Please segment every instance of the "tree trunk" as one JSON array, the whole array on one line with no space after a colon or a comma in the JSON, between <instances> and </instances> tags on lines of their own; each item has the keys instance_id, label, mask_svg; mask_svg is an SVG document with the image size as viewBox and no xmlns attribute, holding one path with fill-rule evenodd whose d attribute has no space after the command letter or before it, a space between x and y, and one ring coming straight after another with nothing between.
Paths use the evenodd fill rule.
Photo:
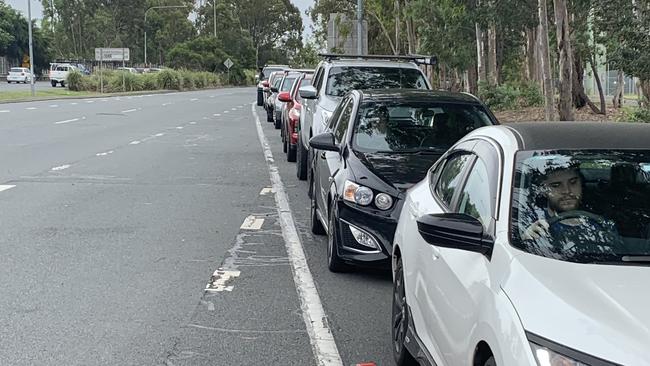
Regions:
<instances>
[{"instance_id":1,"label":"tree trunk","mask_svg":"<svg viewBox=\"0 0 650 366\"><path fill-rule=\"evenodd\" d=\"M475 22L475 28L477 51L477 71L478 83L486 82L486 69L485 60L484 37L484 33L479 24Z\"/></svg>"},{"instance_id":2,"label":"tree trunk","mask_svg":"<svg viewBox=\"0 0 650 366\"><path fill-rule=\"evenodd\" d=\"M492 85L498 85L497 53L496 30L496 25L494 21L492 21L488 29L488 82Z\"/></svg>"},{"instance_id":3,"label":"tree trunk","mask_svg":"<svg viewBox=\"0 0 650 366\"><path fill-rule=\"evenodd\" d=\"M574 119L572 100L573 66L573 58L570 40L570 28L566 0L554 0L554 6L556 26L556 34L559 59L559 101L558 106L559 116L561 121L570 121Z\"/></svg>"},{"instance_id":4,"label":"tree trunk","mask_svg":"<svg viewBox=\"0 0 650 366\"><path fill-rule=\"evenodd\" d=\"M587 103L588 99L585 92L583 83L584 81L584 67L582 59L579 55L575 55L574 63L573 78L572 92L573 94L572 98L574 107L579 109L584 107Z\"/></svg>"},{"instance_id":5,"label":"tree trunk","mask_svg":"<svg viewBox=\"0 0 650 366\"><path fill-rule=\"evenodd\" d=\"M554 90L552 81L549 52L548 27L547 11L546 0L538 0L538 9L540 22L538 40L540 45L541 57L541 67L543 78L543 87L545 98L545 118L547 121L551 121L555 120L554 105Z\"/></svg>"},{"instance_id":6,"label":"tree trunk","mask_svg":"<svg viewBox=\"0 0 650 366\"><path fill-rule=\"evenodd\" d=\"M400 7L400 0L396 0L394 1L395 23L395 54L398 55L401 53L400 44L400 26L401 28L400 15L401 12Z\"/></svg>"},{"instance_id":7,"label":"tree trunk","mask_svg":"<svg viewBox=\"0 0 650 366\"><path fill-rule=\"evenodd\" d=\"M369 13L375 18L381 29L382 33L385 36L394 55L395 55L399 54L385 26L378 16L374 11L370 11Z\"/></svg>"},{"instance_id":8,"label":"tree trunk","mask_svg":"<svg viewBox=\"0 0 650 366\"><path fill-rule=\"evenodd\" d=\"M599 94L600 103L601 107L600 110L600 114L606 115L606 105L604 93L601 81L598 72L596 65L595 58L596 57L592 55L590 59L590 64L592 72L593 75L596 82Z\"/></svg>"},{"instance_id":9,"label":"tree trunk","mask_svg":"<svg viewBox=\"0 0 650 366\"><path fill-rule=\"evenodd\" d=\"M469 93L473 94L474 95L478 95L478 74L476 69L476 65L470 65L470 66L467 72L468 77L468 81Z\"/></svg>"},{"instance_id":10,"label":"tree trunk","mask_svg":"<svg viewBox=\"0 0 650 366\"><path fill-rule=\"evenodd\" d=\"M538 57L537 38L535 29L526 29L526 41L527 39L526 48L526 76L528 80L532 81L539 82L538 77Z\"/></svg>"},{"instance_id":11,"label":"tree trunk","mask_svg":"<svg viewBox=\"0 0 650 366\"><path fill-rule=\"evenodd\" d=\"M617 87L613 97L613 107L617 109L621 108L623 103L624 87L624 76L623 71L619 70L617 76Z\"/></svg>"},{"instance_id":12,"label":"tree trunk","mask_svg":"<svg viewBox=\"0 0 650 366\"><path fill-rule=\"evenodd\" d=\"M641 107L648 108L650 108L650 79L640 79L639 81L639 85L643 95L643 97L641 100Z\"/></svg>"}]
</instances>

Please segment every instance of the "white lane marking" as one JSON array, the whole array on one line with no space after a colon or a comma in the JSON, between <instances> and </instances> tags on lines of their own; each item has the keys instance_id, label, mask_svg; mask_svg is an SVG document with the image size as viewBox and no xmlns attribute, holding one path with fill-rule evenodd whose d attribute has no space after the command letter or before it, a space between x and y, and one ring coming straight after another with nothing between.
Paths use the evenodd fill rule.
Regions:
<instances>
[{"instance_id":1,"label":"white lane marking","mask_svg":"<svg viewBox=\"0 0 650 366\"><path fill-rule=\"evenodd\" d=\"M207 286L205 290L208 292L219 292L226 291L231 292L235 286L226 286L227 281L233 278L239 277L241 273L240 271L230 270L226 270L218 269L213 273L211 282Z\"/></svg>"},{"instance_id":2,"label":"white lane marking","mask_svg":"<svg viewBox=\"0 0 650 366\"><path fill-rule=\"evenodd\" d=\"M11 111L9 110L0 110L0 113L8 113Z\"/></svg>"},{"instance_id":3,"label":"white lane marking","mask_svg":"<svg viewBox=\"0 0 650 366\"><path fill-rule=\"evenodd\" d=\"M260 230L264 222L264 219L258 218L257 218L253 215L249 215L244 221L240 227L240 229L245 230Z\"/></svg>"},{"instance_id":4,"label":"white lane marking","mask_svg":"<svg viewBox=\"0 0 650 366\"><path fill-rule=\"evenodd\" d=\"M166 135L163 133L158 133L153 136L160 137Z\"/></svg>"},{"instance_id":5,"label":"white lane marking","mask_svg":"<svg viewBox=\"0 0 650 366\"><path fill-rule=\"evenodd\" d=\"M193 98L191 99L189 100L191 101L198 101L198 98Z\"/></svg>"},{"instance_id":6,"label":"white lane marking","mask_svg":"<svg viewBox=\"0 0 650 366\"><path fill-rule=\"evenodd\" d=\"M94 103L94 101L92 100L87 100L84 102L89 103Z\"/></svg>"},{"instance_id":7,"label":"white lane marking","mask_svg":"<svg viewBox=\"0 0 650 366\"><path fill-rule=\"evenodd\" d=\"M232 111L236 111L238 109L236 108L231 108Z\"/></svg>"},{"instance_id":8,"label":"white lane marking","mask_svg":"<svg viewBox=\"0 0 650 366\"><path fill-rule=\"evenodd\" d=\"M26 108L26 110L35 110L38 108L34 107L30 107Z\"/></svg>"},{"instance_id":9,"label":"white lane marking","mask_svg":"<svg viewBox=\"0 0 650 366\"><path fill-rule=\"evenodd\" d=\"M130 110L125 110L120 113L130 113L138 110L136 109L128 109Z\"/></svg>"},{"instance_id":10,"label":"white lane marking","mask_svg":"<svg viewBox=\"0 0 650 366\"><path fill-rule=\"evenodd\" d=\"M71 102L73 103L70 103L70 105L77 105L79 104L75 102Z\"/></svg>"},{"instance_id":11,"label":"white lane marking","mask_svg":"<svg viewBox=\"0 0 650 366\"><path fill-rule=\"evenodd\" d=\"M56 104L52 104L54 105L49 105L50 108L57 108L60 106Z\"/></svg>"},{"instance_id":12,"label":"white lane marking","mask_svg":"<svg viewBox=\"0 0 650 366\"><path fill-rule=\"evenodd\" d=\"M268 187L266 187L261 190L260 195L266 195L270 193L274 193L273 192L272 188Z\"/></svg>"},{"instance_id":13,"label":"white lane marking","mask_svg":"<svg viewBox=\"0 0 650 366\"><path fill-rule=\"evenodd\" d=\"M214 98L217 96L215 95L211 95L210 98Z\"/></svg>"},{"instance_id":14,"label":"white lane marking","mask_svg":"<svg viewBox=\"0 0 650 366\"><path fill-rule=\"evenodd\" d=\"M63 124L75 122L80 120L84 120L87 118L84 116L80 118L76 118L60 121L53 123L55 124Z\"/></svg>"},{"instance_id":15,"label":"white lane marking","mask_svg":"<svg viewBox=\"0 0 650 366\"><path fill-rule=\"evenodd\" d=\"M301 240L296 227L285 189L273 157L268 141L265 136L256 110L255 103L251 103L251 107L257 129L259 140L262 146L268 167L276 202L279 219L289 259L292 267L294 281L303 312L303 317L317 363L322 366L342 366L343 364L335 341L327 323L327 318L312 275L307 262Z\"/></svg>"},{"instance_id":16,"label":"white lane marking","mask_svg":"<svg viewBox=\"0 0 650 366\"><path fill-rule=\"evenodd\" d=\"M194 125L198 123L193 121L188 123L191 125Z\"/></svg>"},{"instance_id":17,"label":"white lane marking","mask_svg":"<svg viewBox=\"0 0 650 366\"><path fill-rule=\"evenodd\" d=\"M222 115L220 114L216 113L218 114L213 114L213 116L218 117Z\"/></svg>"},{"instance_id":18,"label":"white lane marking","mask_svg":"<svg viewBox=\"0 0 650 366\"><path fill-rule=\"evenodd\" d=\"M227 110L222 113L226 114L230 112L229 111Z\"/></svg>"},{"instance_id":19,"label":"white lane marking","mask_svg":"<svg viewBox=\"0 0 650 366\"><path fill-rule=\"evenodd\" d=\"M167 106L173 104L171 103L167 102L169 103L163 103L162 106Z\"/></svg>"},{"instance_id":20,"label":"white lane marking","mask_svg":"<svg viewBox=\"0 0 650 366\"><path fill-rule=\"evenodd\" d=\"M0 185L0 192L7 190L8 190L15 187L15 185Z\"/></svg>"},{"instance_id":21,"label":"white lane marking","mask_svg":"<svg viewBox=\"0 0 650 366\"><path fill-rule=\"evenodd\" d=\"M52 168L51 171L58 171L66 169L72 166L68 164L64 164L66 165L63 165L55 167Z\"/></svg>"},{"instance_id":22,"label":"white lane marking","mask_svg":"<svg viewBox=\"0 0 650 366\"><path fill-rule=\"evenodd\" d=\"M136 140L131 142L130 141L130 145L136 145L141 143L141 141Z\"/></svg>"},{"instance_id":23,"label":"white lane marking","mask_svg":"<svg viewBox=\"0 0 650 366\"><path fill-rule=\"evenodd\" d=\"M115 151L112 150L111 151L99 153L96 154L96 156L105 156L109 154L111 154Z\"/></svg>"},{"instance_id":24,"label":"white lane marking","mask_svg":"<svg viewBox=\"0 0 650 366\"><path fill-rule=\"evenodd\" d=\"M175 128L178 129L180 130L184 128L185 127L179 126Z\"/></svg>"}]
</instances>

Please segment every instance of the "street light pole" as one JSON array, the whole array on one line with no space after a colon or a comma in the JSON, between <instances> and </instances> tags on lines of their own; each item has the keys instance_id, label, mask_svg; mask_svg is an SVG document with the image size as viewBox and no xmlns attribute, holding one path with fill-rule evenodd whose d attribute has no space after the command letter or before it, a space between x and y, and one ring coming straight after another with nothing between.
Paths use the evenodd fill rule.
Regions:
<instances>
[{"instance_id":1,"label":"street light pole","mask_svg":"<svg viewBox=\"0 0 650 366\"><path fill-rule=\"evenodd\" d=\"M150 10L155 9L179 8L183 8L188 7L185 5L172 5L168 6L156 6L150 7L145 11L144 16L144 58L145 68L147 64L147 33L146 28L147 18L147 14Z\"/></svg>"},{"instance_id":2,"label":"street light pole","mask_svg":"<svg viewBox=\"0 0 650 366\"><path fill-rule=\"evenodd\" d=\"M213 14L214 32L214 36L216 39L217 35L216 18L216 0L213 0Z\"/></svg>"},{"instance_id":3,"label":"street light pole","mask_svg":"<svg viewBox=\"0 0 650 366\"><path fill-rule=\"evenodd\" d=\"M31 0L27 0L28 4L28 28L29 46L30 68L30 78L31 96L35 96L34 72L34 68L33 45L32 25L31 10Z\"/></svg>"}]
</instances>

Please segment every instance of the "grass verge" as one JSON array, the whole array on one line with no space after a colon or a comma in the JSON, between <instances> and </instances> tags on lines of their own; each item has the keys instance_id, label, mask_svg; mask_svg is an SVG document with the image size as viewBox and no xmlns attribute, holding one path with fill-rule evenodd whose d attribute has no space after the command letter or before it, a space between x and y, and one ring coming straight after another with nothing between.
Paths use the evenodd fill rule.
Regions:
<instances>
[{"instance_id":1,"label":"grass verge","mask_svg":"<svg viewBox=\"0 0 650 366\"><path fill-rule=\"evenodd\" d=\"M35 99L41 99L51 97L83 97L99 95L98 93L81 91L82 92L72 91L65 88L51 88L53 89L41 90L36 90L36 96L32 98L30 90L12 91L0 91L0 101L26 100Z\"/></svg>"}]
</instances>

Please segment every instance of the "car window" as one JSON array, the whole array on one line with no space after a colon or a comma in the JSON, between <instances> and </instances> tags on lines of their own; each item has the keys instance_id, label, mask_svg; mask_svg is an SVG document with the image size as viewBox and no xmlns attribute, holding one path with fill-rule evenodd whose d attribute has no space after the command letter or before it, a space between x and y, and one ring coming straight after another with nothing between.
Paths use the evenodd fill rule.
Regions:
<instances>
[{"instance_id":1,"label":"car window","mask_svg":"<svg viewBox=\"0 0 650 366\"><path fill-rule=\"evenodd\" d=\"M340 115L350 101L350 98L346 98L341 101L337 106L333 112L327 124L327 129L330 131L334 132L337 123Z\"/></svg>"},{"instance_id":2,"label":"car window","mask_svg":"<svg viewBox=\"0 0 650 366\"><path fill-rule=\"evenodd\" d=\"M462 175L467 165L471 160L472 155L468 154L459 154L451 157L446 161L435 188L435 193L448 207L452 207L452 200L459 185L461 183Z\"/></svg>"},{"instance_id":3,"label":"car window","mask_svg":"<svg viewBox=\"0 0 650 366\"><path fill-rule=\"evenodd\" d=\"M337 144L341 143L345 137L346 132L348 128L350 121L354 105L354 104L351 98L343 109L337 123L335 130L335 140Z\"/></svg>"},{"instance_id":4,"label":"car window","mask_svg":"<svg viewBox=\"0 0 650 366\"><path fill-rule=\"evenodd\" d=\"M476 159L475 163L470 172L461 193L459 201L458 212L466 214L477 219L487 228L492 218L491 195L488 171L486 166L481 159Z\"/></svg>"},{"instance_id":5,"label":"car window","mask_svg":"<svg viewBox=\"0 0 650 366\"><path fill-rule=\"evenodd\" d=\"M325 69L323 66L319 71L318 75L317 76L314 80L314 82L313 84L318 94L320 92L322 84L324 79Z\"/></svg>"},{"instance_id":6,"label":"car window","mask_svg":"<svg viewBox=\"0 0 650 366\"><path fill-rule=\"evenodd\" d=\"M311 78L309 77L305 77L301 79L296 88L296 91L294 92L295 96L295 100L299 102L299 103L302 102L302 98L303 99L298 91L300 88L306 86L311 85Z\"/></svg>"},{"instance_id":7,"label":"car window","mask_svg":"<svg viewBox=\"0 0 650 366\"><path fill-rule=\"evenodd\" d=\"M327 80L326 94L333 96L342 96L355 89L373 89L396 88L419 89L427 89L425 78L421 71L418 69L395 67L362 67L357 66L353 67L331 67Z\"/></svg>"},{"instance_id":8,"label":"car window","mask_svg":"<svg viewBox=\"0 0 650 366\"><path fill-rule=\"evenodd\" d=\"M12 72L19 73L24 71L20 68L12 68L11 67L10 72Z\"/></svg>"},{"instance_id":9,"label":"car window","mask_svg":"<svg viewBox=\"0 0 650 366\"><path fill-rule=\"evenodd\" d=\"M297 77L285 77L282 82L281 88L279 88L280 90L280 92L286 92L291 90L291 86L292 86L296 78Z\"/></svg>"},{"instance_id":10,"label":"car window","mask_svg":"<svg viewBox=\"0 0 650 366\"><path fill-rule=\"evenodd\" d=\"M284 69L280 68L270 67L266 67L262 70L263 76L264 74L263 78L269 78L272 72L281 71Z\"/></svg>"},{"instance_id":11,"label":"car window","mask_svg":"<svg viewBox=\"0 0 650 366\"><path fill-rule=\"evenodd\" d=\"M419 151L423 150L432 151L438 151L442 154L468 133L477 128L494 124L483 106L476 104L418 102L393 100L384 102L368 102L361 105L358 121L355 125L353 140L353 148L358 151L367 152L390 152Z\"/></svg>"}]
</instances>

